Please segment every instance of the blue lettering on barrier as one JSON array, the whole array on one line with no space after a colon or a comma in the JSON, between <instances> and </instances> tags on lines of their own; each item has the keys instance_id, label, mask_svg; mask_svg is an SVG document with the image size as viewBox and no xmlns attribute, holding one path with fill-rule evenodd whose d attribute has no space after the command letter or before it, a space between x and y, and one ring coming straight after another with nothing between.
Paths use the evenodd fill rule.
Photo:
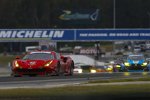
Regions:
<instances>
[{"instance_id":1,"label":"blue lettering on barrier","mask_svg":"<svg viewBox=\"0 0 150 100\"><path fill-rule=\"evenodd\" d=\"M122 29L116 30L110 29L112 30L107 30L103 29L105 30L77 30L76 39L79 40L150 40L150 30L140 30Z\"/></svg>"},{"instance_id":2,"label":"blue lettering on barrier","mask_svg":"<svg viewBox=\"0 0 150 100\"><path fill-rule=\"evenodd\" d=\"M61 38L59 37L60 38L56 37L52 37L51 40L59 40L57 41L64 40L74 40L75 38L75 30L64 30L64 33L62 37Z\"/></svg>"}]
</instances>

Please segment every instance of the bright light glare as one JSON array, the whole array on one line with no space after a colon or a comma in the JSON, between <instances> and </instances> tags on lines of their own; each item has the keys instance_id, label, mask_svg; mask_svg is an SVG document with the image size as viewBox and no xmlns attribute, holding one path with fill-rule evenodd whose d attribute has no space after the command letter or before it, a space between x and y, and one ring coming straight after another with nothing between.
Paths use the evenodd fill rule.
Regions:
<instances>
[{"instance_id":1,"label":"bright light glare","mask_svg":"<svg viewBox=\"0 0 150 100\"><path fill-rule=\"evenodd\" d=\"M112 68L108 67L107 70L110 71L114 68Z\"/></svg>"},{"instance_id":2,"label":"bright light glare","mask_svg":"<svg viewBox=\"0 0 150 100\"><path fill-rule=\"evenodd\" d=\"M45 66L49 66L53 61L51 61L46 64L45 65Z\"/></svg>"},{"instance_id":3,"label":"bright light glare","mask_svg":"<svg viewBox=\"0 0 150 100\"><path fill-rule=\"evenodd\" d=\"M83 72L81 68L80 70L79 68L78 73L82 73Z\"/></svg>"},{"instance_id":4,"label":"bright light glare","mask_svg":"<svg viewBox=\"0 0 150 100\"><path fill-rule=\"evenodd\" d=\"M124 66L129 66L131 65L127 62L123 63L126 65Z\"/></svg>"},{"instance_id":5,"label":"bright light glare","mask_svg":"<svg viewBox=\"0 0 150 100\"><path fill-rule=\"evenodd\" d=\"M96 70L91 69L93 70L89 71L92 73L96 73Z\"/></svg>"},{"instance_id":6,"label":"bright light glare","mask_svg":"<svg viewBox=\"0 0 150 100\"><path fill-rule=\"evenodd\" d=\"M147 63L146 62L141 65L143 66L147 66Z\"/></svg>"},{"instance_id":7,"label":"bright light glare","mask_svg":"<svg viewBox=\"0 0 150 100\"><path fill-rule=\"evenodd\" d=\"M15 67L19 67L19 65L17 61L15 61Z\"/></svg>"}]
</instances>

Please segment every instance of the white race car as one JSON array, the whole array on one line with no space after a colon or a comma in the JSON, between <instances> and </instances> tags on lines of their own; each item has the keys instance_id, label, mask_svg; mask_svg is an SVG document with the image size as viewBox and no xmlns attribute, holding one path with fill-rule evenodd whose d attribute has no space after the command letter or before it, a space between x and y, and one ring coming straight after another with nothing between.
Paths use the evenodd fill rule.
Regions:
<instances>
[{"instance_id":1,"label":"white race car","mask_svg":"<svg viewBox=\"0 0 150 100\"><path fill-rule=\"evenodd\" d=\"M75 63L74 68L74 73L78 73L89 72L92 66L84 63L82 63L78 62L80 63Z\"/></svg>"},{"instance_id":2,"label":"white race car","mask_svg":"<svg viewBox=\"0 0 150 100\"><path fill-rule=\"evenodd\" d=\"M83 71L81 67L79 66L75 66L73 72L74 73L78 74L77 73L79 74L84 72Z\"/></svg>"}]
</instances>

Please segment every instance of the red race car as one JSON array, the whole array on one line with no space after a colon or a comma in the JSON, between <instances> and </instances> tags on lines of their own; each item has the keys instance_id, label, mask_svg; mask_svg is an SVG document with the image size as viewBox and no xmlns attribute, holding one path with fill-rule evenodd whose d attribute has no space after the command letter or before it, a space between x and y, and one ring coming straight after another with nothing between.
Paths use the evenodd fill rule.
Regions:
<instances>
[{"instance_id":1,"label":"red race car","mask_svg":"<svg viewBox=\"0 0 150 100\"><path fill-rule=\"evenodd\" d=\"M33 51L26 54L26 55L21 58L20 57L16 57L16 58L11 64L11 68L12 72L11 74L12 76L16 76L31 75L29 76L36 75L58 75L62 74L67 75L73 75L74 64L73 60L69 57L65 57L56 52L52 51Z\"/></svg>"}]
</instances>

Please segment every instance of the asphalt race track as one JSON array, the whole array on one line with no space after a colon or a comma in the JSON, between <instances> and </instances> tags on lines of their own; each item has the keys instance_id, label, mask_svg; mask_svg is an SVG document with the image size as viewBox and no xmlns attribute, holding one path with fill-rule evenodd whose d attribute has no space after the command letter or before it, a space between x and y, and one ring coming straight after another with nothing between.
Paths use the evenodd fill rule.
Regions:
<instances>
[{"instance_id":1,"label":"asphalt race track","mask_svg":"<svg viewBox=\"0 0 150 100\"><path fill-rule=\"evenodd\" d=\"M101 80L110 79L127 78L137 78L146 76L150 76L150 73L136 73L121 72L117 73L100 73L92 74L88 73L84 74L76 74L72 76L42 76L32 77L28 76L18 77L13 77L6 75L0 77L0 89L4 89L17 88L44 88L59 87L69 85L74 85L84 83L89 81L90 80Z\"/></svg>"}]
</instances>

